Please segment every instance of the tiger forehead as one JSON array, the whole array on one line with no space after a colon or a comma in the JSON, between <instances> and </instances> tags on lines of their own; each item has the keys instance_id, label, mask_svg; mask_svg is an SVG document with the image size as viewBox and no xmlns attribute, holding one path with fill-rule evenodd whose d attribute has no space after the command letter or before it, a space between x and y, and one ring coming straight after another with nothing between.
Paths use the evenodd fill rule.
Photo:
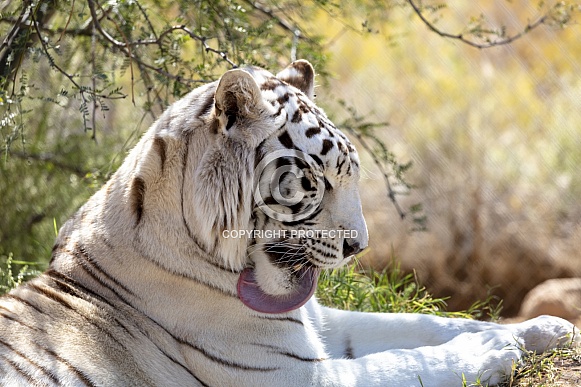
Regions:
<instances>
[{"instance_id":1,"label":"tiger forehead","mask_svg":"<svg viewBox=\"0 0 581 387\"><path fill-rule=\"evenodd\" d=\"M301 91L271 75L271 76L258 77L261 81L260 86L264 99L272 105L277 111L277 115L286 114L287 118L285 126L276 133L278 144L288 149L296 149L318 157L330 170L337 169L337 175L341 175L342 171L350 175L351 167L344 168L349 165L359 166L357 152L345 135L329 120L324 112L319 108Z\"/></svg>"}]
</instances>

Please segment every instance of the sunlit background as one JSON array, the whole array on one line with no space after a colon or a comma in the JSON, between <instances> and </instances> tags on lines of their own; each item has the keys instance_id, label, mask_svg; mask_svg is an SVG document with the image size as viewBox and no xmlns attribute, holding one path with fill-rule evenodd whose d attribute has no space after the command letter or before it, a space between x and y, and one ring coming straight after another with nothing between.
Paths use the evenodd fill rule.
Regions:
<instances>
[{"instance_id":1,"label":"sunlit background","mask_svg":"<svg viewBox=\"0 0 581 387\"><path fill-rule=\"evenodd\" d=\"M421 203L427 216L427 232L410 232L414 224L401 220L387 197L383 180L371 161L363 155L367 172L362 184L365 213L370 231L371 249L362 261L380 269L395 256L407 270L415 270L431 291L441 296L453 296L448 302L452 309L466 307L477 298L483 299L490 290L504 299L504 310L507 315L515 315L526 292L547 278L581 276L581 30L577 24L565 29L540 27L507 46L477 49L459 41L438 36L405 9L394 9L392 17L397 20L397 30L385 31L389 37L374 35L362 36L346 30L331 46L333 56L329 63L333 77L330 88L334 97L342 98L376 121L390 123L378 133L401 162L413 161L408 180L416 186L409 197L399 198L403 205ZM507 34L515 34L540 16L534 2L479 1L475 2L450 2L437 25L452 34L463 30L462 23L481 13L498 24L507 24ZM331 37L341 33L343 25L325 24Z\"/></svg>"}]
</instances>

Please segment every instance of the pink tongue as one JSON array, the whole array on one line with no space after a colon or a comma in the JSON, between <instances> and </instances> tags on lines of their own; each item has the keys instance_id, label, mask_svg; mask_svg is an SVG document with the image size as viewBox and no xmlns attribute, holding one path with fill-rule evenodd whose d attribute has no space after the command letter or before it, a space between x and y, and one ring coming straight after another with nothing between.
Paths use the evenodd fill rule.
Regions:
<instances>
[{"instance_id":1,"label":"pink tongue","mask_svg":"<svg viewBox=\"0 0 581 387\"><path fill-rule=\"evenodd\" d=\"M313 294L316 289L320 269L310 267L301 270L298 274L299 278L299 284L290 294L278 296L265 293L256 282L254 269L246 268L240 275L237 286L237 290L238 296L244 305L256 311L264 313L284 313L298 308L305 304Z\"/></svg>"}]
</instances>

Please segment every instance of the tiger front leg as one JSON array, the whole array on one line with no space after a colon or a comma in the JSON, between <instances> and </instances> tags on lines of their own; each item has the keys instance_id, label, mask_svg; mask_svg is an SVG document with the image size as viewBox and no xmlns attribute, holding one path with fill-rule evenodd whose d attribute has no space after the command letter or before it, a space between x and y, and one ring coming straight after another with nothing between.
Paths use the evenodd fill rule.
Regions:
<instances>
[{"instance_id":1,"label":"tiger front leg","mask_svg":"<svg viewBox=\"0 0 581 387\"><path fill-rule=\"evenodd\" d=\"M443 345L421 347L413 349L395 349L372 354L355 359L337 359L325 361L317 364L312 385L323 386L375 386L408 387L412 386L437 387L446 386L450 387L477 384L493 386L503 381L511 374L514 365L522 356L522 343L515 339L509 331L502 329L471 333L463 333Z\"/></svg>"},{"instance_id":2,"label":"tiger front leg","mask_svg":"<svg viewBox=\"0 0 581 387\"><path fill-rule=\"evenodd\" d=\"M409 349L427 346L434 346L446 343L463 333L498 329L500 325L492 323L465 319L452 319L429 315L400 313L373 313L353 312L324 307L312 301L308 306L314 319L318 324L319 333L322 337L328 353L335 358L357 358L367 355L393 349Z\"/></svg>"},{"instance_id":3,"label":"tiger front leg","mask_svg":"<svg viewBox=\"0 0 581 387\"><path fill-rule=\"evenodd\" d=\"M467 319L438 317L429 315L398 313L366 313L345 311L324 307L314 303L310 307L319 324L319 330L328 352L335 358L356 358L375 353L393 349L409 349L427 346L435 346L446 343L463 333L472 333L504 330L523 343L526 350L540 352L570 344L579 344L580 340L579 329L567 321L554 316L543 316L517 324L500 324Z\"/></svg>"}]
</instances>

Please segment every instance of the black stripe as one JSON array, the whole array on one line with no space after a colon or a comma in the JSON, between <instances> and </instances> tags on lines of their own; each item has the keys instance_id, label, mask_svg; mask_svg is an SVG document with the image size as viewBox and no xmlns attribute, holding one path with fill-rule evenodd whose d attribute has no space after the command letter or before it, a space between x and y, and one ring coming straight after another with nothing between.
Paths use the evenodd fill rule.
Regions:
<instances>
[{"instance_id":1,"label":"black stripe","mask_svg":"<svg viewBox=\"0 0 581 387\"><path fill-rule=\"evenodd\" d=\"M333 190L333 186L330 183L326 177L324 177L324 182L325 188L328 192L329 191Z\"/></svg>"},{"instance_id":2,"label":"black stripe","mask_svg":"<svg viewBox=\"0 0 581 387\"><path fill-rule=\"evenodd\" d=\"M290 97L290 94L287 92L282 96L277 99L277 102L281 105L282 105L288 102Z\"/></svg>"},{"instance_id":3,"label":"black stripe","mask_svg":"<svg viewBox=\"0 0 581 387\"><path fill-rule=\"evenodd\" d=\"M309 138L311 138L317 134L319 134L321 131L320 127L311 127L306 130L305 135Z\"/></svg>"},{"instance_id":4,"label":"black stripe","mask_svg":"<svg viewBox=\"0 0 581 387\"><path fill-rule=\"evenodd\" d=\"M55 357L58 361L67 366L68 369L74 373L76 377L86 385L93 387L98 385L93 383L90 379L90 377L80 370L74 366L65 359L60 356L55 352L47 348L42 348L51 355Z\"/></svg>"},{"instance_id":5,"label":"black stripe","mask_svg":"<svg viewBox=\"0 0 581 387\"><path fill-rule=\"evenodd\" d=\"M213 256L207 250L206 248L193 234L190 227L185 215L184 208L184 190L186 177L187 165L189 153L190 144L191 136L190 132L185 139L185 150L182 159L182 175L181 198L181 204L182 220L185 227L188 235L202 252L208 255Z\"/></svg>"},{"instance_id":6,"label":"black stripe","mask_svg":"<svg viewBox=\"0 0 581 387\"><path fill-rule=\"evenodd\" d=\"M278 138L281 144L287 148L289 149L293 149L294 148L294 144L291 137L290 136L287 131L284 131L283 133L278 136Z\"/></svg>"},{"instance_id":7,"label":"black stripe","mask_svg":"<svg viewBox=\"0 0 581 387\"><path fill-rule=\"evenodd\" d=\"M181 367L187 372L199 383L204 387L209 387L209 385L205 383L194 374L193 374L191 370L181 363L176 359L162 349L147 335L148 338L156 347L161 352L169 359ZM163 331L174 340L179 343L183 344L186 343L182 340L177 338L164 327L154 320L146 316L150 319L148 320L155 325Z\"/></svg>"},{"instance_id":8,"label":"black stripe","mask_svg":"<svg viewBox=\"0 0 581 387\"><path fill-rule=\"evenodd\" d=\"M43 275L50 278L61 291L91 303L98 301L107 305L114 310L118 307L111 302L111 301L99 294L81 284L70 277L63 274L52 269L48 269ZM131 306L130 302L119 295L118 296L122 302L130 306Z\"/></svg>"},{"instance_id":9,"label":"black stripe","mask_svg":"<svg viewBox=\"0 0 581 387\"><path fill-rule=\"evenodd\" d=\"M282 221L283 224L289 226L295 226L311 220L315 218L322 210L322 208L319 208L316 210L310 215L306 218L296 221Z\"/></svg>"},{"instance_id":10,"label":"black stripe","mask_svg":"<svg viewBox=\"0 0 581 387\"><path fill-rule=\"evenodd\" d=\"M304 326L304 323L300 320L294 318L288 317L273 317L255 316L258 318L266 320L274 321L289 322L301 325L302 326Z\"/></svg>"},{"instance_id":11,"label":"black stripe","mask_svg":"<svg viewBox=\"0 0 581 387\"><path fill-rule=\"evenodd\" d=\"M202 117L205 116L211 112L214 105L214 93L212 92L208 92L206 96L207 97L203 104L202 104L200 109L197 115L198 117Z\"/></svg>"},{"instance_id":12,"label":"black stripe","mask_svg":"<svg viewBox=\"0 0 581 387\"><path fill-rule=\"evenodd\" d=\"M80 253L71 251L66 252L70 254L79 262L80 266L88 276L92 278L100 285L110 290L116 296L121 300L126 303L128 303L126 299L114 288L100 278L94 273L92 268L90 264L87 260L82 257Z\"/></svg>"},{"instance_id":13,"label":"black stripe","mask_svg":"<svg viewBox=\"0 0 581 387\"><path fill-rule=\"evenodd\" d=\"M0 344L3 345L22 358L39 370L49 378L55 385L60 385L60 381L58 379L51 371L44 368L39 364L32 359L28 357L23 353L16 349L16 348L0 339ZM18 371L22 373L29 381L35 381L37 380L30 375L24 370L18 367ZM15 363L11 363L11 365L15 366ZM4 357L9 361L11 360Z\"/></svg>"},{"instance_id":14,"label":"black stripe","mask_svg":"<svg viewBox=\"0 0 581 387\"><path fill-rule=\"evenodd\" d=\"M45 385L40 383L34 378L26 372L26 370L22 368L16 363L10 359L9 360L6 356L2 356L2 357L7 364L8 364L26 379L29 384L35 386L40 386Z\"/></svg>"},{"instance_id":15,"label":"black stripe","mask_svg":"<svg viewBox=\"0 0 581 387\"><path fill-rule=\"evenodd\" d=\"M260 87L261 90L273 90L277 88L278 86L282 85L282 82L275 78L270 78L266 80Z\"/></svg>"},{"instance_id":16,"label":"black stripe","mask_svg":"<svg viewBox=\"0 0 581 387\"><path fill-rule=\"evenodd\" d=\"M59 290L70 295L81 299L88 302L93 303L97 300L104 303L112 309L116 310L116 307L105 298L82 286L71 278L53 270L50 270L44 273L44 274L51 279ZM112 320L129 335L135 338L135 336L124 323L115 317ZM145 333L140 330L143 335ZM128 304L124 299L123 301Z\"/></svg>"},{"instance_id":17,"label":"black stripe","mask_svg":"<svg viewBox=\"0 0 581 387\"><path fill-rule=\"evenodd\" d=\"M296 123L300 122L302 119L302 117L300 109L297 109L293 115L292 119L291 117L291 122Z\"/></svg>"},{"instance_id":18,"label":"black stripe","mask_svg":"<svg viewBox=\"0 0 581 387\"><path fill-rule=\"evenodd\" d=\"M76 245L75 250L69 251L70 250L65 251L73 257L76 258L81 265L90 276L95 279L98 283L112 291L118 298L123 299L117 290L102 280L101 278L104 278L132 296L137 297L137 295L130 289L123 284L117 279L104 270L97 262L87 251L83 245Z\"/></svg>"},{"instance_id":19,"label":"black stripe","mask_svg":"<svg viewBox=\"0 0 581 387\"><path fill-rule=\"evenodd\" d=\"M93 319L86 316L70 304L62 294L56 290L50 287L44 288L37 285L29 282L25 286L36 292L41 295L56 302L73 311L78 315L82 317L84 320L97 328L99 332L106 334L111 340L113 344L114 343L125 349L125 351L129 352L124 345L120 343L118 339L114 337L113 333L112 333L104 327L100 325Z\"/></svg>"},{"instance_id":20,"label":"black stripe","mask_svg":"<svg viewBox=\"0 0 581 387\"><path fill-rule=\"evenodd\" d=\"M40 328L33 326L27 324L19 320L13 316L7 314L2 312L0 312L0 316L8 320L12 321L21 325L27 328L35 331L46 332ZM0 309L3 309L12 313L14 313L13 312L5 308L0 306Z\"/></svg>"},{"instance_id":21,"label":"black stripe","mask_svg":"<svg viewBox=\"0 0 581 387\"><path fill-rule=\"evenodd\" d=\"M342 157L344 158L339 162L339 158L338 160L336 168L338 168L337 175L339 175L341 174L341 170L346 160L346 157Z\"/></svg>"},{"instance_id":22,"label":"black stripe","mask_svg":"<svg viewBox=\"0 0 581 387\"><path fill-rule=\"evenodd\" d=\"M114 283L114 284L133 296L138 296L134 292L123 284L116 278L112 276L108 273L97 263L98 261L97 259L93 258L93 256L89 254L85 247L82 245L77 245L77 249L82 255L86 262L90 263L92 267L98 271L102 276L106 278L110 281Z\"/></svg>"},{"instance_id":23,"label":"black stripe","mask_svg":"<svg viewBox=\"0 0 581 387\"><path fill-rule=\"evenodd\" d=\"M345 348L346 346L345 351L344 357L347 359L355 359L354 350L351 343L351 339L348 337L346 341Z\"/></svg>"},{"instance_id":24,"label":"black stripe","mask_svg":"<svg viewBox=\"0 0 581 387\"><path fill-rule=\"evenodd\" d=\"M322 147L321 152L322 155L326 155L330 149L331 150L333 147L333 143L331 140L326 139L322 141L324 142L323 143Z\"/></svg>"},{"instance_id":25,"label":"black stripe","mask_svg":"<svg viewBox=\"0 0 581 387\"><path fill-rule=\"evenodd\" d=\"M289 157L278 157L276 160L276 169L278 169L284 166L290 166L295 165L291 160Z\"/></svg>"},{"instance_id":26,"label":"black stripe","mask_svg":"<svg viewBox=\"0 0 581 387\"><path fill-rule=\"evenodd\" d=\"M299 213L303 208L303 203L301 202L299 202L293 205L287 206L291 211L291 214L295 215Z\"/></svg>"},{"instance_id":27,"label":"black stripe","mask_svg":"<svg viewBox=\"0 0 581 387\"><path fill-rule=\"evenodd\" d=\"M310 191L314 189L313 185L312 185L310 180L307 176L303 176L301 179L301 187L306 191Z\"/></svg>"},{"instance_id":28,"label":"black stripe","mask_svg":"<svg viewBox=\"0 0 581 387\"><path fill-rule=\"evenodd\" d=\"M38 312L42 314L45 314L45 312L38 307L34 305L27 300L21 298L15 295L11 294L7 294L2 297L4 297L9 298L16 301L26 305L34 309Z\"/></svg>"},{"instance_id":29,"label":"black stripe","mask_svg":"<svg viewBox=\"0 0 581 387\"><path fill-rule=\"evenodd\" d=\"M57 252L62 246L59 242L55 243L53 247L51 252L51 256L54 256L55 252Z\"/></svg>"},{"instance_id":30,"label":"black stripe","mask_svg":"<svg viewBox=\"0 0 581 387\"><path fill-rule=\"evenodd\" d=\"M153 141L153 147L154 149L158 154L160 158L161 166L161 171L163 172L165 167L167 148L167 144L166 142L163 138L159 137L155 137Z\"/></svg>"},{"instance_id":31,"label":"black stripe","mask_svg":"<svg viewBox=\"0 0 581 387\"><path fill-rule=\"evenodd\" d=\"M139 253L150 262L160 269L172 275L195 282L198 284L208 287L209 289L217 291L227 296L232 297L238 298L237 294L229 291L225 289L220 288L213 284L204 280L173 271L166 267L156 260L152 258L146 254L140 251ZM213 262L206 260L206 262L219 269L231 272L234 276L235 272L222 267Z\"/></svg>"},{"instance_id":32,"label":"black stripe","mask_svg":"<svg viewBox=\"0 0 581 387\"><path fill-rule=\"evenodd\" d=\"M223 359L215 355L209 353L209 352L202 348L177 337L174 336L174 339L179 343L187 346L195 350L210 360L215 362L229 367L243 370L248 371L254 371L267 372L276 371L281 369L277 367L275 368L269 367L255 367L231 361L232 360Z\"/></svg>"},{"instance_id":33,"label":"black stripe","mask_svg":"<svg viewBox=\"0 0 581 387\"><path fill-rule=\"evenodd\" d=\"M43 274L48 276L54 281L59 283L59 285L69 287L69 291L75 291L79 290L94 298L106 304L112 308L116 307L103 297L86 288L71 278L59 272L50 269ZM195 376L189 369L167 353L154 342L147 331L142 330L140 326L134 324L134 328L138 329L140 333L144 336L164 355L173 362L181 367L200 383L204 386L208 386ZM135 337L123 323L117 319L114 319L116 323L133 337ZM140 311L141 314L163 330L169 335L174 338L171 334L156 322ZM132 306L127 302L126 302L131 308Z\"/></svg>"},{"instance_id":34,"label":"black stripe","mask_svg":"<svg viewBox=\"0 0 581 387\"><path fill-rule=\"evenodd\" d=\"M131 185L130 194L131 209L136 217L136 221L134 226L138 226L141 221L143 213L144 204L145 188L146 190L145 181L139 176L134 178Z\"/></svg>"},{"instance_id":35,"label":"black stripe","mask_svg":"<svg viewBox=\"0 0 581 387\"><path fill-rule=\"evenodd\" d=\"M309 154L310 157L314 159L317 164L322 167L323 167L323 162L317 155L313 154Z\"/></svg>"},{"instance_id":36,"label":"black stripe","mask_svg":"<svg viewBox=\"0 0 581 387\"><path fill-rule=\"evenodd\" d=\"M328 359L322 358L313 358L300 356L296 354L287 351L275 346L266 344L254 343L253 345L270 349L269 352L287 357L294 358L293 359L305 362L320 362Z\"/></svg>"},{"instance_id":37,"label":"black stripe","mask_svg":"<svg viewBox=\"0 0 581 387\"><path fill-rule=\"evenodd\" d=\"M51 288L46 288L39 286L35 283L29 282L25 286L30 289L39 294L60 304L68 309L78 312L73 307L65 298L65 297L58 292Z\"/></svg>"},{"instance_id":38,"label":"black stripe","mask_svg":"<svg viewBox=\"0 0 581 387\"><path fill-rule=\"evenodd\" d=\"M276 113L272 114L271 117L276 117L280 116L283 110L284 110L284 106L283 105L279 105L278 109L277 109ZM272 103L274 107L274 101L270 102ZM282 126L286 125L286 122L282 125Z\"/></svg>"},{"instance_id":39,"label":"black stripe","mask_svg":"<svg viewBox=\"0 0 581 387\"><path fill-rule=\"evenodd\" d=\"M52 356L57 360L68 367L75 375L75 376L87 386L96 386L85 373L79 370L55 352L49 349L35 343L34 345L38 348L46 352ZM50 379L54 384L58 385L62 384L51 370L47 370L24 354L15 349L14 347L0 340L0 344L5 346L17 354L38 369ZM38 381L30 375L16 363L4 356L5 360L27 379L29 383L34 383Z\"/></svg>"}]
</instances>

